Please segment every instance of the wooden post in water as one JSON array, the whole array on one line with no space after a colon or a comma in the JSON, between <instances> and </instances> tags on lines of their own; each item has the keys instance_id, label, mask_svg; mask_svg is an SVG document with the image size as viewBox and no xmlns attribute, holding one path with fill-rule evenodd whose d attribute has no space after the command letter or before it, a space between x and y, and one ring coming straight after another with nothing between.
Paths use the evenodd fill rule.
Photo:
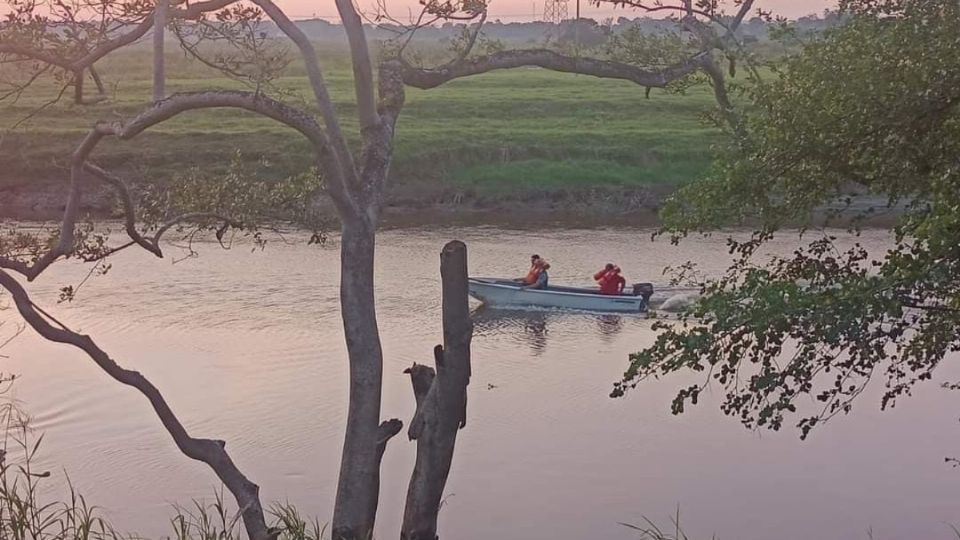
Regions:
<instances>
[{"instance_id":1,"label":"wooden post in water","mask_svg":"<svg viewBox=\"0 0 960 540\"><path fill-rule=\"evenodd\" d=\"M466 423L467 388L471 374L470 350L473 328L469 312L467 251L464 242L452 241L445 245L441 253L443 344L434 348L436 369L423 365L415 364L404 372L410 374L417 406L416 412L408 430L409 438L417 442L416 464L409 485L401 533L401 540L436 540L439 509L452 461L457 433Z\"/></svg>"}]
</instances>

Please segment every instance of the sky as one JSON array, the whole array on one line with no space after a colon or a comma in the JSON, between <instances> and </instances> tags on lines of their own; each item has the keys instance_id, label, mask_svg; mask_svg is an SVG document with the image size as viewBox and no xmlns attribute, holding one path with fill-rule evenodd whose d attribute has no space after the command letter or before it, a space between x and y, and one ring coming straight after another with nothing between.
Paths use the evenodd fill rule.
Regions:
<instances>
[{"instance_id":1,"label":"sky","mask_svg":"<svg viewBox=\"0 0 960 540\"><path fill-rule=\"evenodd\" d=\"M512 21L534 21L534 9L538 15L542 14L544 0L491 0L489 20L500 19L505 22ZM787 17L794 18L815 13L822 13L825 9L837 6L837 0L756 0L755 5ZM314 17L337 20L334 0L275 0L293 18L298 19ZM589 0L581 0L581 16L599 19L623 16L632 18L641 14L639 10L634 9L614 8L608 5L599 7L591 5ZM412 11L418 14L419 0L383 0L395 17L404 17ZM368 0L355 0L360 7L372 10L375 2ZM576 0L567 0L569 12L573 15Z\"/></svg>"}]
</instances>

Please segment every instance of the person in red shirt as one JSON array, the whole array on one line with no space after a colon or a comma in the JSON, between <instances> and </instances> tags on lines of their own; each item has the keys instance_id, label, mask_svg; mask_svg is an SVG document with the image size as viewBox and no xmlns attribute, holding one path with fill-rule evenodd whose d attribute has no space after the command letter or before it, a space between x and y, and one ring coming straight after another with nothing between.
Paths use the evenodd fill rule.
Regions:
<instances>
[{"instance_id":1,"label":"person in red shirt","mask_svg":"<svg viewBox=\"0 0 960 540\"><path fill-rule=\"evenodd\" d=\"M617 295L622 294L626 284L626 280L620 273L621 269L611 263L607 263L604 268L593 276L599 285L601 294L608 295Z\"/></svg>"}]
</instances>

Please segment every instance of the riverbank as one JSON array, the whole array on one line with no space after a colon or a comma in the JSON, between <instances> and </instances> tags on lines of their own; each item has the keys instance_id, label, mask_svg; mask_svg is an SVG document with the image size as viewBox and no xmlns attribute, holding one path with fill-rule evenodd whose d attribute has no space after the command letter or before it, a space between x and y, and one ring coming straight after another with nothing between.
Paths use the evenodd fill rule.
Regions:
<instances>
[{"instance_id":1,"label":"riverbank","mask_svg":"<svg viewBox=\"0 0 960 540\"><path fill-rule=\"evenodd\" d=\"M470 190L433 192L399 188L389 192L384 211L383 227L389 229L431 226L494 226L523 228L538 227L572 227L587 228L619 226L628 227L654 227L660 225L658 212L665 199L673 192L671 186L655 186L647 188L613 188L609 187L575 190L532 190L495 194L485 194ZM51 181L39 181L27 184L0 186L0 220L55 221L62 217L65 202L63 184ZM826 206L817 211L814 217L814 223L841 226L847 224L853 216L863 216L858 223L864 227L888 228L894 224L902 213L902 207L886 209L887 199L881 196L858 195L845 205L844 218L834 217L828 221L829 210L838 210L838 205ZM87 188L80 208L83 214L106 220L121 218L113 193L104 186ZM327 199L321 211L335 221L336 212Z\"/></svg>"},{"instance_id":2,"label":"riverbank","mask_svg":"<svg viewBox=\"0 0 960 540\"><path fill-rule=\"evenodd\" d=\"M702 175L713 158L712 146L721 140L721 132L702 119L716 105L708 88L691 88L684 96L653 89L647 99L643 88L628 82L565 74L534 68L497 72L460 80L429 91L410 89L398 125L391 179L390 206L414 212L425 208L478 210L577 211L626 213L656 209L658 197ZM132 118L150 103L150 59L135 49L109 56L98 69L110 88L110 100L90 106L74 106L67 100L48 105L59 89L51 85L34 87L15 102L5 102L0 109L0 129L28 120L0 137L0 211L6 217L35 217L56 206L70 154L95 121ZM212 177L223 173L238 159L267 180L278 180L309 171L313 164L312 151L299 135L267 119L238 111L207 110L182 114L128 141L108 140L99 145L92 159L136 184L161 184L194 169ZM168 89L171 93L215 89L245 89L243 85L174 54L168 58ZM352 93L351 71L331 52L326 76L351 144L359 145ZM289 103L309 109L309 84L295 65L275 82ZM93 195L90 208L102 206Z\"/></svg>"},{"instance_id":3,"label":"riverbank","mask_svg":"<svg viewBox=\"0 0 960 540\"><path fill-rule=\"evenodd\" d=\"M672 191L668 188L627 188L607 187L573 190L517 190L513 192L485 193L470 189L429 191L422 188L400 188L391 190L385 205L385 225L389 227L421 226L439 223L461 225L513 223L517 225L556 222L589 225L593 223L632 223L638 225L655 225L657 212L664 198ZM63 182L36 181L0 186L0 219L31 221L58 220L62 215L66 199ZM102 219L116 219L121 217L114 193L104 186L88 186L81 203L81 213ZM333 206L326 201L322 210L325 215L335 216Z\"/></svg>"},{"instance_id":4,"label":"riverbank","mask_svg":"<svg viewBox=\"0 0 960 540\"><path fill-rule=\"evenodd\" d=\"M430 91L409 90L399 123L384 222L388 226L417 226L433 224L478 224L655 225L662 201L678 188L702 176L713 160L713 147L722 140L722 133L703 119L716 105L709 88L693 87L681 95L654 89L647 99L644 89L628 82L569 75L533 68L497 72L460 80ZM50 105L57 88L39 86L0 109L0 126L22 125L0 136L0 219L57 220L62 212L69 155L97 120L132 118L150 102L150 59L137 49L113 54L98 66L111 89L109 101L79 108L65 101ZM312 152L299 136L266 119L238 111L207 110L178 116L128 141L103 141L92 158L137 186L163 183L194 170L216 178L238 160L265 180L276 181L311 170ZM168 56L169 92L184 92L211 89L239 89L245 87L177 54ZM339 51L329 53L328 81L337 107L343 111L343 132L356 135L351 74ZM113 193L93 183L85 187L84 212L102 218L117 218ZM292 104L306 106L309 87L303 73L293 65L275 84ZM877 216L871 222L883 226L892 221L888 216Z\"/></svg>"}]
</instances>

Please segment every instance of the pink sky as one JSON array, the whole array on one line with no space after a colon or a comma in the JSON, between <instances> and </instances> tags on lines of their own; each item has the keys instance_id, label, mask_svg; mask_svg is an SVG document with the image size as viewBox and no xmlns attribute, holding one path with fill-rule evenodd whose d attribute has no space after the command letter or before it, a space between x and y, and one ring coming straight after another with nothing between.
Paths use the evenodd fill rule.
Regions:
<instances>
[{"instance_id":1,"label":"pink sky","mask_svg":"<svg viewBox=\"0 0 960 540\"><path fill-rule=\"evenodd\" d=\"M836 6L837 0L756 0L755 5L782 15L793 18L814 13L822 13L824 9ZM491 0L490 9L491 21L499 18L505 21L530 21L533 17L534 8L538 14L542 13L544 0ZM333 0L275 0L294 18L307 18L313 16L334 20L336 13ZM589 0L581 0L581 15L598 19L621 16L634 17L641 13L637 10L629 10L621 8L613 8L607 5L599 7L589 5ZM411 10L417 10L419 5L418 0L384 0L395 16L404 16ZM372 7L375 3L370 0L355 0L360 7ZM576 0L568 0L569 10L572 17Z\"/></svg>"}]
</instances>

